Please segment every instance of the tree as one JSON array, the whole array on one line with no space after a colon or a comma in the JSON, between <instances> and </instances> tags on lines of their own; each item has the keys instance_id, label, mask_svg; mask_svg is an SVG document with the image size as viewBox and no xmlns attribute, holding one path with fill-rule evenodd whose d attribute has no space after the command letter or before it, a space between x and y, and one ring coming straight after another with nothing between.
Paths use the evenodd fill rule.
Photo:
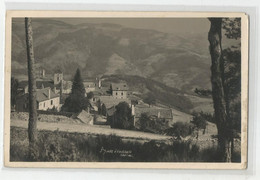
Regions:
<instances>
[{"instance_id":1,"label":"tree","mask_svg":"<svg viewBox=\"0 0 260 180\"><path fill-rule=\"evenodd\" d=\"M94 97L94 93L92 91L88 93L87 92L87 97L88 99L92 99Z\"/></svg>"},{"instance_id":2,"label":"tree","mask_svg":"<svg viewBox=\"0 0 260 180\"><path fill-rule=\"evenodd\" d=\"M224 72L224 85L225 97L227 109L227 113L228 119L230 119L232 129L241 131L241 45L240 40L239 43L228 48L223 50ZM241 18L224 18L223 21L223 29L225 30L225 34L228 39L238 40L242 39L241 38Z\"/></svg>"},{"instance_id":3,"label":"tree","mask_svg":"<svg viewBox=\"0 0 260 180\"><path fill-rule=\"evenodd\" d=\"M80 112L88 107L88 101L86 97L85 99L85 93L86 93L81 74L79 69L77 69L77 70L74 77L72 88L72 90L70 94L66 99L64 104L62 107L62 111L73 112L77 113Z\"/></svg>"},{"instance_id":4,"label":"tree","mask_svg":"<svg viewBox=\"0 0 260 180\"><path fill-rule=\"evenodd\" d=\"M151 121L147 113L142 113L139 120L140 122L140 128L141 130L145 130L149 122L150 121Z\"/></svg>"},{"instance_id":5,"label":"tree","mask_svg":"<svg viewBox=\"0 0 260 180\"><path fill-rule=\"evenodd\" d=\"M107 114L107 110L105 104L102 104L101 107L101 111L100 109L101 115L106 116Z\"/></svg>"},{"instance_id":6,"label":"tree","mask_svg":"<svg viewBox=\"0 0 260 180\"><path fill-rule=\"evenodd\" d=\"M241 103L241 51L239 50L233 50L230 48L226 48L228 49L223 50L223 57L225 69L224 72L224 87L226 106L228 119L230 119L231 127L232 129L240 131L241 127L241 107L240 109Z\"/></svg>"},{"instance_id":7,"label":"tree","mask_svg":"<svg viewBox=\"0 0 260 180\"><path fill-rule=\"evenodd\" d=\"M191 123L181 122L177 122L173 124L172 127L169 128L165 130L165 133L170 136L177 136L178 138L182 137L186 137L192 134L194 130L194 125Z\"/></svg>"},{"instance_id":8,"label":"tree","mask_svg":"<svg viewBox=\"0 0 260 180\"><path fill-rule=\"evenodd\" d=\"M25 20L25 26L26 42L27 52L28 72L28 78L29 104L29 119L28 130L29 144L29 148L30 150L34 149L35 144L37 139L37 111L36 92L36 88L35 69L34 50L33 49L33 32L31 22L31 18L26 17Z\"/></svg>"},{"instance_id":9,"label":"tree","mask_svg":"<svg viewBox=\"0 0 260 180\"><path fill-rule=\"evenodd\" d=\"M241 36L241 18L223 18L223 29L225 32L225 34L228 39L239 40L237 44L227 48L223 50L224 72L224 87L225 99L226 103L227 117L229 122L230 136L232 145L231 146L231 154L233 154L234 146L234 138L237 137L237 132L241 132L241 40L240 42Z\"/></svg>"},{"instance_id":10,"label":"tree","mask_svg":"<svg viewBox=\"0 0 260 180\"><path fill-rule=\"evenodd\" d=\"M221 42L222 38L222 18L208 18L211 23L210 29L208 35L208 39L210 44L209 48L212 62L211 71L212 94L214 106L215 116L218 132L218 145L219 151L223 161L227 162L231 162L231 145L232 139L230 135L230 131L229 127L230 122L228 121L226 107L226 103L224 91L224 64L222 56L222 46Z\"/></svg>"},{"instance_id":11,"label":"tree","mask_svg":"<svg viewBox=\"0 0 260 180\"><path fill-rule=\"evenodd\" d=\"M14 107L15 107L18 94L18 88L19 84L18 80L13 77L11 77L11 106Z\"/></svg>"},{"instance_id":12,"label":"tree","mask_svg":"<svg viewBox=\"0 0 260 180\"><path fill-rule=\"evenodd\" d=\"M199 113L195 112L193 113L193 117L191 123L193 123L197 129L198 130L203 129L205 133L205 130L207 125L207 121L206 116L207 118L206 113L205 115L202 111Z\"/></svg>"},{"instance_id":13,"label":"tree","mask_svg":"<svg viewBox=\"0 0 260 180\"><path fill-rule=\"evenodd\" d=\"M129 103L124 102L120 102L115 108L116 108L116 110L114 114L112 119L111 126L112 128L127 129L132 129L133 127L133 117L131 113L131 109L128 104Z\"/></svg>"}]
</instances>

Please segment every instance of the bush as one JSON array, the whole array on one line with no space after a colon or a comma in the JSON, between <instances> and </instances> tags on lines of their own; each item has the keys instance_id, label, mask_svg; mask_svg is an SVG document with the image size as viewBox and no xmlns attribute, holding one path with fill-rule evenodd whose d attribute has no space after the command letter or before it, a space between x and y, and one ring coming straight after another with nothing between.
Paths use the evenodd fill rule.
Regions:
<instances>
[{"instance_id":1,"label":"bush","mask_svg":"<svg viewBox=\"0 0 260 180\"><path fill-rule=\"evenodd\" d=\"M200 89L196 88L194 91L197 95L202 96L203 96L207 97L212 95L212 91L207 89Z\"/></svg>"},{"instance_id":2,"label":"bush","mask_svg":"<svg viewBox=\"0 0 260 180\"><path fill-rule=\"evenodd\" d=\"M193 118L191 122L192 123L196 126L196 128L200 129L204 129L205 131L207 124L207 120L211 120L212 116L209 114L204 113L201 111L200 113L194 112L193 114Z\"/></svg>"},{"instance_id":3,"label":"bush","mask_svg":"<svg viewBox=\"0 0 260 180\"><path fill-rule=\"evenodd\" d=\"M170 128L168 128L165 132L167 135L181 137L185 137L193 134L194 130L194 125L190 123L177 122Z\"/></svg>"},{"instance_id":4,"label":"bush","mask_svg":"<svg viewBox=\"0 0 260 180\"><path fill-rule=\"evenodd\" d=\"M140 124L140 129L141 131L157 133L158 134L164 134L165 128L166 130L169 126L168 125L169 121L164 118L153 117L149 117L147 113L142 113L139 120Z\"/></svg>"},{"instance_id":5,"label":"bush","mask_svg":"<svg viewBox=\"0 0 260 180\"><path fill-rule=\"evenodd\" d=\"M148 125L149 121L151 121L148 115L146 114L148 113L142 113L139 120L140 122L140 130L143 130L144 131Z\"/></svg>"},{"instance_id":6,"label":"bush","mask_svg":"<svg viewBox=\"0 0 260 180\"><path fill-rule=\"evenodd\" d=\"M116 107L115 106L116 110L113 116L111 124L110 124L112 128L127 129L132 129L133 127L134 120L132 115L131 113L131 109L128 104L129 103L124 102L120 102Z\"/></svg>"}]
</instances>

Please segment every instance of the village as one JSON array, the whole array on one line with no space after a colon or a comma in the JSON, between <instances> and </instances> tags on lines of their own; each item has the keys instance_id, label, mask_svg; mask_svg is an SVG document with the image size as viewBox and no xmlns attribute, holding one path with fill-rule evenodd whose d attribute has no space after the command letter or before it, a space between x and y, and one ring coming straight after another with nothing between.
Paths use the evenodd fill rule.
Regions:
<instances>
[{"instance_id":1,"label":"village","mask_svg":"<svg viewBox=\"0 0 260 180\"><path fill-rule=\"evenodd\" d=\"M53 74L46 74L46 70L43 68L39 68L36 75L37 79L36 81L37 93L36 91L37 109L39 114L58 115L66 115L78 120L83 124L92 126L99 125L107 127L113 127L115 116L116 107L118 104L123 102L127 104L131 110L131 115L133 119L131 129L140 130L147 132L160 134L177 122L182 121L191 122L192 116L186 114L166 106L159 104L146 104L141 98L137 96L138 92L132 92L126 82L118 82L116 83L107 81L106 78L101 77L89 78L84 79L83 82L85 90L85 97L88 99L90 106L86 109L78 113L71 113L61 112L62 107L66 99L71 92L73 82L69 80L64 80L64 75L62 71L57 71ZM19 82L18 90L19 94L17 98L15 106L13 109L16 113L23 112L28 112L28 81L24 80ZM148 121L143 128L139 119L144 115L150 119Z\"/></svg>"}]
</instances>

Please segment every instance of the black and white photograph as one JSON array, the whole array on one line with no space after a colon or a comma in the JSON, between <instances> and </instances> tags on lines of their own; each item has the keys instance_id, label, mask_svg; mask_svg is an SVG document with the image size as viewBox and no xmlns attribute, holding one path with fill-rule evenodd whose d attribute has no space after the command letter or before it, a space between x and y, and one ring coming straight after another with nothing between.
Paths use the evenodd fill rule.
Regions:
<instances>
[{"instance_id":1,"label":"black and white photograph","mask_svg":"<svg viewBox=\"0 0 260 180\"><path fill-rule=\"evenodd\" d=\"M90 163L96 163L95 168L101 162L103 167L117 167L124 168L124 164L130 163L133 168L161 167L158 163L167 168L178 168L174 164L178 163L180 167L201 168L224 168L242 169L247 167L247 95L248 77L247 16L242 13L205 13L201 15L180 13L173 15L165 13L149 16L150 14L129 16L127 11L123 17L122 12L117 15L91 15L54 17L39 15L30 16L23 13L18 16L8 16L9 33L6 37L10 40L6 58L5 87L6 100L5 121L5 163L10 166L29 167L48 167L48 162L53 167L70 166L70 162L86 163L86 167L94 167ZM110 166L109 163L119 163L123 163Z\"/></svg>"}]
</instances>

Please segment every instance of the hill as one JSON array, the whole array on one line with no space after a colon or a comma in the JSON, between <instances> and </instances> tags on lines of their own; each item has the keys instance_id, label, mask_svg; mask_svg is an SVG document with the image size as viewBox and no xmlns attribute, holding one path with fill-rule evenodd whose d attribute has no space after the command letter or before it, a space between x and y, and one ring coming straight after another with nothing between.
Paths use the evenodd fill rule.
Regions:
<instances>
[{"instance_id":1,"label":"hill","mask_svg":"<svg viewBox=\"0 0 260 180\"><path fill-rule=\"evenodd\" d=\"M135 95L142 99L145 99L148 95L153 97L156 99L157 103L162 104L181 111L184 112L189 112L193 108L193 104L191 100L185 96L184 92L176 88L170 87L164 84L154 80L145 78L139 76L123 75L106 75L102 77L104 80L103 85L107 86L112 82L118 83L119 82L127 82L130 91L135 93Z\"/></svg>"},{"instance_id":2,"label":"hill","mask_svg":"<svg viewBox=\"0 0 260 180\"><path fill-rule=\"evenodd\" d=\"M122 75L134 75L158 81L168 86L176 88L186 92L191 92L195 87L202 88L210 88L210 62L208 48L207 34L170 34L147 29L138 29L125 27L117 24L102 23L98 24L90 23L86 23L74 25L55 19L32 19L35 55L37 66L41 66L45 68L50 75L58 68L68 75L73 75L77 67L81 67L83 76L88 76L109 75L113 74ZM26 61L24 19L13 19L12 26L12 75L19 75L26 74Z\"/></svg>"}]
</instances>

